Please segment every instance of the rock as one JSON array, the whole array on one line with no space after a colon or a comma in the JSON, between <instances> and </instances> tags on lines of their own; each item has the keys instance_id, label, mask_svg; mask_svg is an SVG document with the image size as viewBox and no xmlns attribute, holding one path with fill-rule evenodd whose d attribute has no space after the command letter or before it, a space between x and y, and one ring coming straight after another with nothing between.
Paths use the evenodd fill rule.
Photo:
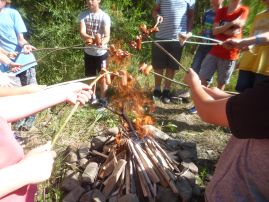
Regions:
<instances>
[{"instance_id":1,"label":"rock","mask_svg":"<svg viewBox=\"0 0 269 202\"><path fill-rule=\"evenodd\" d=\"M175 194L170 188L165 188L161 186L158 186L157 194L156 198L158 202L179 202L180 200L180 199L179 195Z\"/></svg>"},{"instance_id":2,"label":"rock","mask_svg":"<svg viewBox=\"0 0 269 202\"><path fill-rule=\"evenodd\" d=\"M92 202L105 202L106 200L105 196L102 194L103 193L98 190L96 188L94 191L93 189L92 198Z\"/></svg>"},{"instance_id":3,"label":"rock","mask_svg":"<svg viewBox=\"0 0 269 202\"><path fill-rule=\"evenodd\" d=\"M66 161L69 163L76 163L78 160L77 154L74 152L72 151L68 153Z\"/></svg>"},{"instance_id":4,"label":"rock","mask_svg":"<svg viewBox=\"0 0 269 202\"><path fill-rule=\"evenodd\" d=\"M79 160L79 166L84 169L85 169L88 163L88 159L84 158L83 158Z\"/></svg>"},{"instance_id":5,"label":"rock","mask_svg":"<svg viewBox=\"0 0 269 202\"><path fill-rule=\"evenodd\" d=\"M79 172L75 172L70 170L68 172L67 170L66 177L65 175L64 179L62 183L62 188L67 191L70 191L74 189L79 186L80 186L79 183Z\"/></svg>"},{"instance_id":6,"label":"rock","mask_svg":"<svg viewBox=\"0 0 269 202\"><path fill-rule=\"evenodd\" d=\"M196 181L196 177L193 173L188 170L190 169L186 169L180 176L185 178L189 181L192 186L194 186Z\"/></svg>"},{"instance_id":7,"label":"rock","mask_svg":"<svg viewBox=\"0 0 269 202\"><path fill-rule=\"evenodd\" d=\"M192 196L192 188L188 181L188 180L183 177L181 177L177 179L176 185L177 187L181 198L182 200L182 202L186 202L190 201L190 200Z\"/></svg>"},{"instance_id":8,"label":"rock","mask_svg":"<svg viewBox=\"0 0 269 202\"><path fill-rule=\"evenodd\" d=\"M90 162L87 166L82 175L82 181L85 182L94 183L96 177L98 173L99 167L97 163L95 162Z\"/></svg>"},{"instance_id":9,"label":"rock","mask_svg":"<svg viewBox=\"0 0 269 202\"><path fill-rule=\"evenodd\" d=\"M180 158L182 161L186 161L190 159L194 160L196 157L196 152L194 153L189 150L182 149L178 150L178 153L177 153Z\"/></svg>"},{"instance_id":10,"label":"rock","mask_svg":"<svg viewBox=\"0 0 269 202\"><path fill-rule=\"evenodd\" d=\"M188 169L195 174L198 174L198 168L194 163L189 161L189 162L184 161L182 162L181 163L181 164L183 167Z\"/></svg>"},{"instance_id":11,"label":"rock","mask_svg":"<svg viewBox=\"0 0 269 202\"><path fill-rule=\"evenodd\" d=\"M81 159L86 158L89 153L90 149L88 146L81 146L78 150L78 154L80 158Z\"/></svg>"},{"instance_id":12,"label":"rock","mask_svg":"<svg viewBox=\"0 0 269 202\"><path fill-rule=\"evenodd\" d=\"M111 137L101 136L96 136L98 137L94 137L91 142L91 148L92 150L96 150L100 152L102 152L103 148L103 147L105 144L105 142Z\"/></svg>"},{"instance_id":13,"label":"rock","mask_svg":"<svg viewBox=\"0 0 269 202\"><path fill-rule=\"evenodd\" d=\"M144 124L143 129L147 130L149 134L153 136L154 138L158 138L164 141L168 140L171 137L159 129L151 125L145 125Z\"/></svg>"},{"instance_id":14,"label":"rock","mask_svg":"<svg viewBox=\"0 0 269 202\"><path fill-rule=\"evenodd\" d=\"M120 202L139 202L138 198L136 194L127 194L123 196L117 201Z\"/></svg>"},{"instance_id":15,"label":"rock","mask_svg":"<svg viewBox=\"0 0 269 202\"><path fill-rule=\"evenodd\" d=\"M70 192L64 197L63 202L74 202L79 201L79 199L81 196L85 191L81 186L79 186L77 187Z\"/></svg>"},{"instance_id":16,"label":"rock","mask_svg":"<svg viewBox=\"0 0 269 202\"><path fill-rule=\"evenodd\" d=\"M117 127L112 127L114 128L109 128L107 132L109 136L110 135L116 136L119 132L119 128Z\"/></svg>"},{"instance_id":17,"label":"rock","mask_svg":"<svg viewBox=\"0 0 269 202\"><path fill-rule=\"evenodd\" d=\"M91 195L92 197L92 191L89 191L83 194L82 195L79 201L77 202L92 202Z\"/></svg>"}]
</instances>

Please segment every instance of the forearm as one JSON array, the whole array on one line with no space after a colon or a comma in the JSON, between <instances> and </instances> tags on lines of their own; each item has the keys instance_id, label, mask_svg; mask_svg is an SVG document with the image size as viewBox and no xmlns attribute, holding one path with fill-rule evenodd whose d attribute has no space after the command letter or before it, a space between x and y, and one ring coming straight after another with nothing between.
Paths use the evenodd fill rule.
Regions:
<instances>
[{"instance_id":1,"label":"forearm","mask_svg":"<svg viewBox=\"0 0 269 202\"><path fill-rule=\"evenodd\" d=\"M16 121L47 108L67 100L63 93L61 93L60 89L48 89L50 90L46 90L35 93L5 97L0 98L0 113L1 117L5 118L8 122L12 122ZM8 106L13 106L11 107L6 107Z\"/></svg>"},{"instance_id":2,"label":"forearm","mask_svg":"<svg viewBox=\"0 0 269 202\"><path fill-rule=\"evenodd\" d=\"M0 169L0 198L28 184L30 184L29 183L26 178L25 171L21 166L19 162L18 164L13 165Z\"/></svg>"},{"instance_id":3,"label":"forearm","mask_svg":"<svg viewBox=\"0 0 269 202\"><path fill-rule=\"evenodd\" d=\"M25 94L32 93L32 90L28 87L30 86L24 86L22 87L16 87L12 88L8 87L0 87L0 97L9 96L20 95Z\"/></svg>"},{"instance_id":4,"label":"forearm","mask_svg":"<svg viewBox=\"0 0 269 202\"><path fill-rule=\"evenodd\" d=\"M152 16L155 20L159 14L160 7L157 3L157 5L155 5L152 11Z\"/></svg>"},{"instance_id":5,"label":"forearm","mask_svg":"<svg viewBox=\"0 0 269 202\"><path fill-rule=\"evenodd\" d=\"M226 98L232 97L230 96L233 96L221 90L216 87L210 88L203 86L203 88L206 92L208 94L214 99L216 100Z\"/></svg>"},{"instance_id":6,"label":"forearm","mask_svg":"<svg viewBox=\"0 0 269 202\"><path fill-rule=\"evenodd\" d=\"M4 54L1 54L0 52L0 63L3 63L7 65L13 62Z\"/></svg>"},{"instance_id":7,"label":"forearm","mask_svg":"<svg viewBox=\"0 0 269 202\"><path fill-rule=\"evenodd\" d=\"M217 26L215 25L213 29L213 35L215 35L223 33L229 29L231 26L232 28L232 23L229 22L221 26Z\"/></svg>"},{"instance_id":8,"label":"forearm","mask_svg":"<svg viewBox=\"0 0 269 202\"><path fill-rule=\"evenodd\" d=\"M190 32L191 32L193 28L194 18L194 10L189 10L188 13L188 22L187 31Z\"/></svg>"},{"instance_id":9,"label":"forearm","mask_svg":"<svg viewBox=\"0 0 269 202\"><path fill-rule=\"evenodd\" d=\"M217 100L205 91L202 85L195 85L191 87L192 96L195 106L197 109L198 113L202 120L209 123L218 125L223 126L228 126L228 123L226 115L226 106L227 98L219 99Z\"/></svg>"}]
</instances>

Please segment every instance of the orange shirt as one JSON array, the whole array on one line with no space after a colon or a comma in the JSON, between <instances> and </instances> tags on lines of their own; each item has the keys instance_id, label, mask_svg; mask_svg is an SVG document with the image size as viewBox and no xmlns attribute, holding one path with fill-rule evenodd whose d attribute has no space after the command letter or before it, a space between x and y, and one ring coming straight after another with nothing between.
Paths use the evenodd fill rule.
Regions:
<instances>
[{"instance_id":1,"label":"orange shirt","mask_svg":"<svg viewBox=\"0 0 269 202\"><path fill-rule=\"evenodd\" d=\"M226 22L230 22L238 18L243 19L241 20L247 19L249 11L248 7L244 6L240 6L238 9L231 13L227 14L228 7L224 7L220 9L217 10L216 15L214 22L215 23L219 24L220 26L224 24ZM237 60L239 56L239 50L234 48L229 50L220 45L219 46L215 46L211 49L210 54L223 59L232 60ZM242 28L238 28L238 33L234 34L233 36L229 36L225 34L219 34L215 35L215 38L219 40L224 41L228 39L229 38L241 38L242 36Z\"/></svg>"}]
</instances>

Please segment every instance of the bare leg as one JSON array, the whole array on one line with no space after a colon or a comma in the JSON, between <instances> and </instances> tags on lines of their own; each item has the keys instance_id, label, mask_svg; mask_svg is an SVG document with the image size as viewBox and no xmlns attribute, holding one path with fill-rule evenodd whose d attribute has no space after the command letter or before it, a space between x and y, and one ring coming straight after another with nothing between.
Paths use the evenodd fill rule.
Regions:
<instances>
[{"instance_id":1,"label":"bare leg","mask_svg":"<svg viewBox=\"0 0 269 202\"><path fill-rule=\"evenodd\" d=\"M224 90L225 88L225 84L222 84L218 83L218 87L220 90Z\"/></svg>"},{"instance_id":2,"label":"bare leg","mask_svg":"<svg viewBox=\"0 0 269 202\"><path fill-rule=\"evenodd\" d=\"M155 88L160 88L161 86L162 78L160 76L156 75L155 76ZM154 69L155 72L159 74L163 75L164 71L164 69L156 69L158 68Z\"/></svg>"},{"instance_id":3,"label":"bare leg","mask_svg":"<svg viewBox=\"0 0 269 202\"><path fill-rule=\"evenodd\" d=\"M165 76L171 79L174 79L175 71L175 69L169 68L167 68L166 71L166 75ZM164 90L165 89L170 89L171 83L171 81L167 80L165 80Z\"/></svg>"}]
</instances>

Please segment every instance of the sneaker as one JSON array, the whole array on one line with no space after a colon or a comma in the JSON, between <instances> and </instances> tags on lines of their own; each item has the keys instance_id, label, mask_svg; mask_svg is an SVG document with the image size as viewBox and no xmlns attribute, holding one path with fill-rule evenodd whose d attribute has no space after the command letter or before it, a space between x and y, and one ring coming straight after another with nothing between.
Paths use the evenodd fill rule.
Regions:
<instances>
[{"instance_id":1,"label":"sneaker","mask_svg":"<svg viewBox=\"0 0 269 202\"><path fill-rule=\"evenodd\" d=\"M98 105L98 109L96 110L100 112L105 110L108 104L108 101L105 99L100 99Z\"/></svg>"},{"instance_id":2,"label":"sneaker","mask_svg":"<svg viewBox=\"0 0 269 202\"><path fill-rule=\"evenodd\" d=\"M33 115L31 116L30 116L26 118L24 123L20 128L20 130L24 131L28 131L33 127L36 117L37 116Z\"/></svg>"},{"instance_id":3,"label":"sneaker","mask_svg":"<svg viewBox=\"0 0 269 202\"><path fill-rule=\"evenodd\" d=\"M20 145L25 145L26 141L25 142L26 138L23 138L18 132L14 132L13 134L15 138Z\"/></svg>"},{"instance_id":4,"label":"sneaker","mask_svg":"<svg viewBox=\"0 0 269 202\"><path fill-rule=\"evenodd\" d=\"M196 114L197 112L196 108L194 106L192 107L189 109L188 108L188 112L192 114Z\"/></svg>"},{"instance_id":5,"label":"sneaker","mask_svg":"<svg viewBox=\"0 0 269 202\"><path fill-rule=\"evenodd\" d=\"M166 104L170 103L171 99L170 90L163 90L162 101L162 102Z\"/></svg>"},{"instance_id":6,"label":"sneaker","mask_svg":"<svg viewBox=\"0 0 269 202\"><path fill-rule=\"evenodd\" d=\"M156 88L153 92L153 98L156 99L160 99L162 95L162 94L161 90L157 89Z\"/></svg>"},{"instance_id":7,"label":"sneaker","mask_svg":"<svg viewBox=\"0 0 269 202\"><path fill-rule=\"evenodd\" d=\"M91 105L95 105L98 104L98 100L96 96L97 95L93 95L91 101L90 100Z\"/></svg>"}]
</instances>

